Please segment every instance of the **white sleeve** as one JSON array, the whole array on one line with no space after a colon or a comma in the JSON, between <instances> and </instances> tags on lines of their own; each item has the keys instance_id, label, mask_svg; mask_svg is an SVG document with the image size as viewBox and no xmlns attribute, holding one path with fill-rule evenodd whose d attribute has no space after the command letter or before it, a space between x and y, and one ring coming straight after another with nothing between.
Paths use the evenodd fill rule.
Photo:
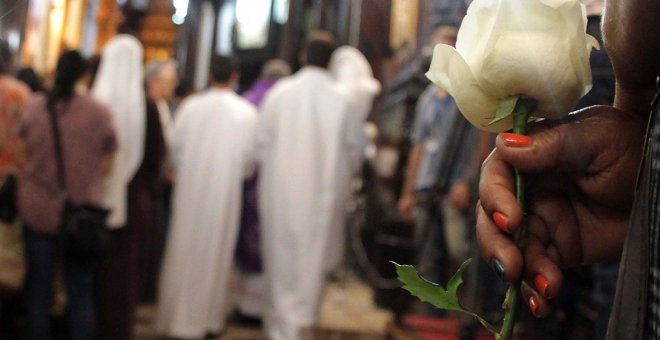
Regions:
<instances>
[{"instance_id":1,"label":"white sleeve","mask_svg":"<svg viewBox=\"0 0 660 340\"><path fill-rule=\"evenodd\" d=\"M347 155L351 173L357 172L360 168L364 159L364 151L368 143L368 138L364 130L362 118L350 109L350 105L347 103L347 113L345 118L344 131L344 139L345 151Z\"/></svg>"}]
</instances>

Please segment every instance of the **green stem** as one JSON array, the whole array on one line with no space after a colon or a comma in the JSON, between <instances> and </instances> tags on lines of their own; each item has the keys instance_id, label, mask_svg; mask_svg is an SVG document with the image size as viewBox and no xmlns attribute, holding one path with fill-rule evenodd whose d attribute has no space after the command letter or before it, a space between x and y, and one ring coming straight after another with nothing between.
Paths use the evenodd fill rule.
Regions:
<instances>
[{"instance_id":1,"label":"green stem","mask_svg":"<svg viewBox=\"0 0 660 340\"><path fill-rule=\"evenodd\" d=\"M500 333L496 335L496 340L508 340L512 339L514 322L520 298L520 281L518 280L509 286L504 303L505 315ZM515 134L527 135L527 124L529 115L533 112L536 107L537 103L534 99L520 96L512 115L514 124L513 131ZM523 175L515 168L516 196L524 217L526 213L525 183ZM523 222L519 228L513 233L513 239L519 248L521 247L520 242L525 232L525 223Z\"/></svg>"}]
</instances>

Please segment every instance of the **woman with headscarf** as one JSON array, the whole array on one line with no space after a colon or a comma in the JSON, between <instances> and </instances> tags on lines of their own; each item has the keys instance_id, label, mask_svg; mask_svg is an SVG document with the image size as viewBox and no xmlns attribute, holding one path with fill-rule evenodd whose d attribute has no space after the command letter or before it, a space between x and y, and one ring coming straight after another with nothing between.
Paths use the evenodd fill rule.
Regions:
<instances>
[{"instance_id":1,"label":"woman with headscarf","mask_svg":"<svg viewBox=\"0 0 660 340\"><path fill-rule=\"evenodd\" d=\"M331 74L338 84L341 92L348 101L348 119L352 123L348 125L355 141L360 141L359 149L363 151L355 154L359 159L354 160L352 164L362 164L364 153L369 141L364 128L364 124L371 110L374 99L381 90L381 85L374 77L370 64L364 55L357 49L351 46L344 46L337 48L333 53L328 68ZM331 272L337 269L343 259L345 242L344 229L336 228L331 236L335 239L331 244L335 245L327 256L327 269ZM351 188L350 183L353 173L349 173L351 169L343 169L347 171L341 177L345 184L337 187L345 188L346 191L341 194L345 201L349 201L351 193L347 191Z\"/></svg>"},{"instance_id":2,"label":"woman with headscarf","mask_svg":"<svg viewBox=\"0 0 660 340\"><path fill-rule=\"evenodd\" d=\"M108 105L117 131L119 145L115 162L104 184L104 203L111 211L107 222L112 231L111 248L100 264L99 307L99 324L102 338L123 339L130 339L133 318L134 284L137 269L132 260L137 246L131 236L131 231L124 228L127 223L128 187L143 160L146 129L146 111L145 92L143 82L143 48L136 38L127 34L120 34L109 41L103 49L99 67L92 90L93 97Z\"/></svg>"},{"instance_id":3,"label":"woman with headscarf","mask_svg":"<svg viewBox=\"0 0 660 340\"><path fill-rule=\"evenodd\" d=\"M24 233L28 266L26 285L26 306L28 339L49 339L51 330L51 304L53 297L53 278L58 257L62 266L68 298L70 333L71 338L84 340L97 338L96 311L94 297L97 259L93 257L81 257L59 250L60 226L64 200L62 192L66 192L66 198L75 204L102 205L103 175L107 174L112 162L112 156L117 146L110 114L105 106L86 94L84 75L87 71L85 59L76 51L63 53L58 62L53 88L47 95L37 94L31 98L20 117L19 134L25 144L26 167L19 177L18 201L20 214L25 224ZM50 115L55 115L61 143L64 188L60 188L53 126Z\"/></svg>"}]
</instances>

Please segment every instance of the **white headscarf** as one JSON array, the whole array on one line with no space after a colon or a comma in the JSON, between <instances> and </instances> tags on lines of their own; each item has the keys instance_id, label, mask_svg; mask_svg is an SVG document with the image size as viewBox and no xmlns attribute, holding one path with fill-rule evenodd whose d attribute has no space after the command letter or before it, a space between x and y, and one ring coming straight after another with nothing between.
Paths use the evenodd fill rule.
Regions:
<instances>
[{"instance_id":1,"label":"white headscarf","mask_svg":"<svg viewBox=\"0 0 660 340\"><path fill-rule=\"evenodd\" d=\"M349 46L342 46L333 53L328 69L346 93L349 100L362 121L365 120L370 111L374 97L381 91L381 84L374 78L372 70L365 56L356 48Z\"/></svg>"},{"instance_id":2,"label":"white headscarf","mask_svg":"<svg viewBox=\"0 0 660 340\"><path fill-rule=\"evenodd\" d=\"M112 228L118 228L126 225L127 193L127 188L143 159L146 124L146 108L143 81L143 48L137 39L129 35L118 35L109 41L103 49L98 72L91 94L110 109L116 130L119 147L115 155L113 167L105 181L104 203L111 211L107 224Z\"/></svg>"}]
</instances>

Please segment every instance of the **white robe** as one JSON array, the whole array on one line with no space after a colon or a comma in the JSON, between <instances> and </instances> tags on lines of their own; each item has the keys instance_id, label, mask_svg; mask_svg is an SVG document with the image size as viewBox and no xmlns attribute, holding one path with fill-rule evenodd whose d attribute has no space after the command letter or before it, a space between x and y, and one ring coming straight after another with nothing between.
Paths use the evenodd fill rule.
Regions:
<instances>
[{"instance_id":1,"label":"white robe","mask_svg":"<svg viewBox=\"0 0 660 340\"><path fill-rule=\"evenodd\" d=\"M159 303L157 313L157 328L162 335L180 338L198 338L209 332L219 332L224 326L229 295L229 284L239 226L243 179L252 173L256 161L255 136L257 112L254 106L229 90L211 89L199 94L192 96L181 105L174 122L172 160L177 174L173 200L173 211L159 286Z\"/></svg>"},{"instance_id":2,"label":"white robe","mask_svg":"<svg viewBox=\"0 0 660 340\"><path fill-rule=\"evenodd\" d=\"M380 91L381 87L379 82L374 78L370 64L364 55L356 48L349 46L342 46L333 52L328 68L330 73L339 85L340 90L349 103L349 122L347 129L355 134L351 139L359 141L357 159L352 161L356 167L343 177L347 182L338 186L347 190L342 194L347 202L351 197L351 190L352 177L362 164L369 141L364 128L364 124L371 110L374 98ZM330 237L335 239L331 242L336 246L328 251L326 265L329 271L339 270L344 259L347 240L346 235L346 228L337 228Z\"/></svg>"},{"instance_id":3,"label":"white robe","mask_svg":"<svg viewBox=\"0 0 660 340\"><path fill-rule=\"evenodd\" d=\"M327 252L334 247L331 243L333 230L342 229L346 210L343 198L347 188L341 187L347 182L344 177L350 173L351 160L355 158L357 144L348 128L348 103L327 71L316 67L305 67L296 74L279 82L267 96L262 106L261 119L257 135L261 159L259 197L260 215L262 219L262 243L269 302L265 315L266 332L271 340L296 340L300 338L300 329L314 324L318 317L319 304L325 283Z\"/></svg>"},{"instance_id":4,"label":"white robe","mask_svg":"<svg viewBox=\"0 0 660 340\"><path fill-rule=\"evenodd\" d=\"M127 214L128 185L138 169L143 159L146 128L146 108L143 78L143 49L139 41L130 35L122 34L113 38L104 46L97 76L91 92L94 98L105 104L109 108L116 130L119 147L115 154L112 168L104 181L104 192L103 203L111 212L108 218L108 224L110 228L115 229L125 226Z\"/></svg>"}]
</instances>

